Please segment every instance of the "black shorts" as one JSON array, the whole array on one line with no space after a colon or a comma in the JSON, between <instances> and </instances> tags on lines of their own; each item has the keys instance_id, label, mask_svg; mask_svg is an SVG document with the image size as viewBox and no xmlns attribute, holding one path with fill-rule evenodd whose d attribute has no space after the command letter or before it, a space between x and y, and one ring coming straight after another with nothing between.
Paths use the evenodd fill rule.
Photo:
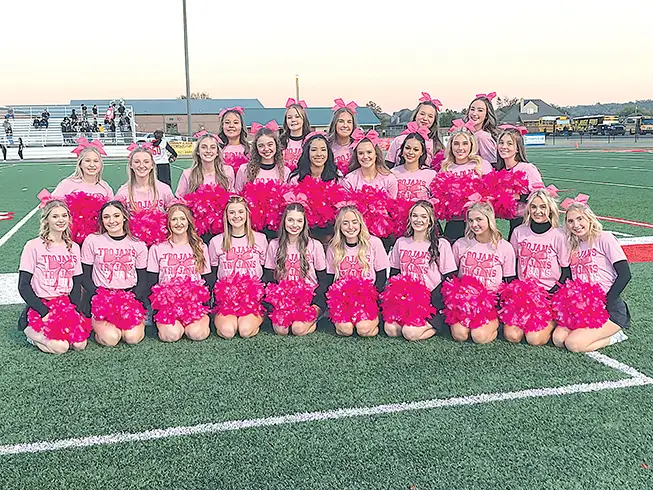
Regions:
<instances>
[{"instance_id":1,"label":"black shorts","mask_svg":"<svg viewBox=\"0 0 653 490\"><path fill-rule=\"evenodd\" d=\"M629 309L626 303L619 296L617 299L608 302L607 309L609 316L610 320L624 329L630 327L631 319Z\"/></svg>"}]
</instances>

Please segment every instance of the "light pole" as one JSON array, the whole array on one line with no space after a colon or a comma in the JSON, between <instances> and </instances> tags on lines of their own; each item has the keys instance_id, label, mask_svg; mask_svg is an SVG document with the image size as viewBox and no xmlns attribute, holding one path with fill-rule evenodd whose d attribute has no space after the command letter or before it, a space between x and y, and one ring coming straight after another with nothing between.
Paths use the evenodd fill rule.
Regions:
<instances>
[{"instance_id":1,"label":"light pole","mask_svg":"<svg viewBox=\"0 0 653 490\"><path fill-rule=\"evenodd\" d=\"M296 74L296 80L295 78L296 86L296 100L298 103L300 99L299 92L299 76L300 75Z\"/></svg>"},{"instance_id":2,"label":"light pole","mask_svg":"<svg viewBox=\"0 0 653 490\"><path fill-rule=\"evenodd\" d=\"M183 2L183 18L184 38L185 60L186 93L187 116L188 124L188 137L192 136L191 111L190 88L189 65L188 42L187 17L186 4L186 0L182 0Z\"/></svg>"}]
</instances>

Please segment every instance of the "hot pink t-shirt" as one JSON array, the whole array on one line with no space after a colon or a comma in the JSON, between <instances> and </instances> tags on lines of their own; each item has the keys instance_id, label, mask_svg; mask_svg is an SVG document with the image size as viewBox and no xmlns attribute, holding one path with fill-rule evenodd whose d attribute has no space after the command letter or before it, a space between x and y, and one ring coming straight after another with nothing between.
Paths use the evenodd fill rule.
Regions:
<instances>
[{"instance_id":1,"label":"hot pink t-shirt","mask_svg":"<svg viewBox=\"0 0 653 490\"><path fill-rule=\"evenodd\" d=\"M479 176L476 170L477 163L473 162L462 164L458 164L454 163L450 165L448 171L455 173L460 173L472 176ZM481 164L481 174L485 175L492 172L494 170L488 161L482 159Z\"/></svg>"},{"instance_id":2,"label":"hot pink t-shirt","mask_svg":"<svg viewBox=\"0 0 653 490\"><path fill-rule=\"evenodd\" d=\"M155 207L164 212L170 202L174 200L174 196L170 187L166 184L157 180L155 184L157 191L157 201L154 203L154 192L150 189L141 189L134 185L133 192L133 198L135 206L133 210L144 209L149 209ZM128 185L126 182L118 190L115 197L122 200L131 208L129 200Z\"/></svg>"},{"instance_id":3,"label":"hot pink t-shirt","mask_svg":"<svg viewBox=\"0 0 653 490\"><path fill-rule=\"evenodd\" d=\"M190 168L184 170L181 174L176 193L176 197L180 198L189 193L189 185L191 170ZM234 191L235 178L234 171L232 167L228 165L223 165L223 170L227 178L229 184L226 190L230 192ZM215 175L204 174L203 184L221 185L215 180Z\"/></svg>"},{"instance_id":4,"label":"hot pink t-shirt","mask_svg":"<svg viewBox=\"0 0 653 490\"><path fill-rule=\"evenodd\" d=\"M511 238L510 242L514 249L519 263L517 273L519 279L525 279L530 278L535 279L542 288L549 290L556 284L560 277L562 267L568 267L570 262L569 252L564 232L559 228L552 228L541 234L534 233L528 225L524 224L515 229Z\"/></svg>"},{"instance_id":5,"label":"hot pink t-shirt","mask_svg":"<svg viewBox=\"0 0 653 490\"><path fill-rule=\"evenodd\" d=\"M254 182L273 180L279 181L278 169L276 167L270 170L260 169ZM247 165L242 165L238 170L235 182L235 192L241 192L247 182L246 177L247 169ZM290 171L288 167L284 166L284 175L283 182L287 182Z\"/></svg>"},{"instance_id":6,"label":"hot pink t-shirt","mask_svg":"<svg viewBox=\"0 0 653 490\"><path fill-rule=\"evenodd\" d=\"M480 130L473 133L476 139L478 144L478 153L481 158L489 162L494 163L497 161L497 145L490 133L484 130Z\"/></svg>"},{"instance_id":7,"label":"hot pink t-shirt","mask_svg":"<svg viewBox=\"0 0 653 490\"><path fill-rule=\"evenodd\" d=\"M608 292L617 277L613 264L619 261L627 259L623 250L615 237L609 232L603 231L599 235L592 243L581 242L578 252L572 254L570 264L573 278L586 282L599 284L604 292Z\"/></svg>"},{"instance_id":8,"label":"hot pink t-shirt","mask_svg":"<svg viewBox=\"0 0 653 490\"><path fill-rule=\"evenodd\" d=\"M309 239L306 251L306 256L309 268L306 280L312 284L317 286L317 276L316 271L322 271L326 269L325 253L322 244L313 239ZM301 263L299 253L295 244L288 244L285 266L286 268L286 275L285 279L292 280L301 280ZM271 240L267 250L265 262L265 267L272 270L276 270L276 256L279 246L279 238Z\"/></svg>"},{"instance_id":9,"label":"hot pink t-shirt","mask_svg":"<svg viewBox=\"0 0 653 490\"><path fill-rule=\"evenodd\" d=\"M345 255L342 261L339 265L339 275L338 279L349 277L361 277L374 281L377 271L385 270L389 267L389 263L387 254L380 239L374 236L370 236L370 248L367 254L367 260L369 267L367 274L363 277L363 269L361 265L358 261L358 256L359 246L353 247L345 246ZM334 257L334 249L329 245L326 254L326 270L328 274L335 274Z\"/></svg>"},{"instance_id":10,"label":"hot pink t-shirt","mask_svg":"<svg viewBox=\"0 0 653 490\"><path fill-rule=\"evenodd\" d=\"M77 179L69 177L60 182L52 193L52 197L62 197L77 192L84 192L93 195L97 195L111 199L115 196L112 189L104 180L100 180L97 184L89 184Z\"/></svg>"},{"instance_id":11,"label":"hot pink t-shirt","mask_svg":"<svg viewBox=\"0 0 653 490\"><path fill-rule=\"evenodd\" d=\"M389 258L390 267L400 270L401 273L421 282L430 290L434 289L441 283L443 275L457 270L451 246L447 240L442 238L438 239L438 245L439 257L434 263L429 264L430 258L429 249L430 241L417 242L411 237L401 237L397 239Z\"/></svg>"},{"instance_id":12,"label":"hot pink t-shirt","mask_svg":"<svg viewBox=\"0 0 653 490\"><path fill-rule=\"evenodd\" d=\"M496 291L501 283L504 277L515 276L515 252L511 245L503 239L500 240L497 247L490 243L480 243L473 239L463 237L456 241L453 247L453 253L459 271L458 276L472 276L480 280L488 289Z\"/></svg>"},{"instance_id":13,"label":"hot pink t-shirt","mask_svg":"<svg viewBox=\"0 0 653 490\"><path fill-rule=\"evenodd\" d=\"M211 272L208 248L204 243L201 244L205 262L203 270L198 272L196 263L190 244L175 245L168 241L155 244L149 249L147 268L148 272L159 273L159 284L164 285L168 283L173 279L177 277L184 278L190 277L193 281L199 281L202 275L207 274Z\"/></svg>"},{"instance_id":14,"label":"hot pink t-shirt","mask_svg":"<svg viewBox=\"0 0 653 490\"><path fill-rule=\"evenodd\" d=\"M253 246L248 245L247 237L236 238L232 237L231 242L231 249L226 253L222 248L223 234L220 234L211 239L209 246L209 253L210 263L212 267L218 266L217 279L221 279L227 277L237 274L247 275L257 278L261 278L263 273L263 267L267 246L267 240L264 234L258 232L254 232L254 236L255 242Z\"/></svg>"},{"instance_id":15,"label":"hot pink t-shirt","mask_svg":"<svg viewBox=\"0 0 653 490\"><path fill-rule=\"evenodd\" d=\"M365 185L366 185L384 190L391 198L397 198L398 186L397 178L391 173L387 175L383 175L377 172L376 176L372 181L368 181L363 177L361 168L359 168L350 173L345 176L345 181L349 187L351 189L355 191L359 190Z\"/></svg>"},{"instance_id":16,"label":"hot pink t-shirt","mask_svg":"<svg viewBox=\"0 0 653 490\"><path fill-rule=\"evenodd\" d=\"M302 153L303 138L299 140L295 140L288 138L287 147L283 150L284 162L287 167L291 170L295 169L300 158Z\"/></svg>"},{"instance_id":17,"label":"hot pink t-shirt","mask_svg":"<svg viewBox=\"0 0 653 490\"><path fill-rule=\"evenodd\" d=\"M41 238L35 238L26 243L21 256L19 270L27 272L32 274L31 285L35 293L39 298L50 299L58 296L69 295L73 286L73 277L82 274L80 255L80 248L77 243L73 243L70 252L65 245L51 245L47 249Z\"/></svg>"},{"instance_id":18,"label":"hot pink t-shirt","mask_svg":"<svg viewBox=\"0 0 653 490\"><path fill-rule=\"evenodd\" d=\"M436 177L436 172L431 169L419 169L415 171L408 171L405 166L403 165L391 169L398 182L398 191L397 198L409 201L424 199L428 199L430 192L429 188L432 181Z\"/></svg>"},{"instance_id":19,"label":"hot pink t-shirt","mask_svg":"<svg viewBox=\"0 0 653 490\"><path fill-rule=\"evenodd\" d=\"M384 160L391 162L396 165L399 164L399 152L403 143L409 134L402 134L393 139L387 152ZM428 137L425 141L427 152L427 162L431 163L434 157L433 146L433 140Z\"/></svg>"},{"instance_id":20,"label":"hot pink t-shirt","mask_svg":"<svg viewBox=\"0 0 653 490\"><path fill-rule=\"evenodd\" d=\"M335 142L330 145L334 156L334 160L336 165L341 172L348 168L351 157L351 150L349 146L341 146Z\"/></svg>"},{"instance_id":21,"label":"hot pink t-shirt","mask_svg":"<svg viewBox=\"0 0 653 490\"><path fill-rule=\"evenodd\" d=\"M92 281L98 287L103 287L111 289L127 289L136 285L137 281L136 269L143 269L147 267L148 252L145 243L134 238L126 237L121 240L114 240L105 233L101 235L95 234L89 235L84 241L81 248L81 263L93 266Z\"/></svg>"}]
</instances>

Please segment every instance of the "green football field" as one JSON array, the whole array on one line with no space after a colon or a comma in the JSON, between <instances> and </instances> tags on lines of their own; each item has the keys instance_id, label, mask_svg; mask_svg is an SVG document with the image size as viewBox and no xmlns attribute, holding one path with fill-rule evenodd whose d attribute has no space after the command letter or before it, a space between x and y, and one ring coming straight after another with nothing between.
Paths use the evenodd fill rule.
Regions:
<instances>
[{"instance_id":1,"label":"green football field","mask_svg":"<svg viewBox=\"0 0 653 490\"><path fill-rule=\"evenodd\" d=\"M653 489L653 312L653 263L632 263L633 279L623 295L634 317L627 341L588 355L564 352L551 346L512 345L500 338L490 345L457 344L445 333L419 344L391 338L338 338L329 324L320 325L317 333L301 338L275 336L268 324L256 338L223 340L214 335L200 344L185 340L170 345L158 341L152 328L141 345L106 348L91 342L85 351L58 356L46 355L27 344L14 325L23 305L11 304L14 291L0 290L0 489L454 489ZM604 226L621 238L651 237L653 229L642 225L652 222L653 154L528 149L530 160L539 166L547 184L555 183L568 197L583 192L598 215L640 225L604 220ZM73 170L72 161L61 163L0 164L0 211L15 211L14 221L0 221L0 285L11 284L24 243L38 234L38 215L18 223L38 205L36 194L44 187L51 189ZM115 189L126 180L125 162L106 163L105 178ZM172 170L174 182L189 161Z\"/></svg>"}]
</instances>

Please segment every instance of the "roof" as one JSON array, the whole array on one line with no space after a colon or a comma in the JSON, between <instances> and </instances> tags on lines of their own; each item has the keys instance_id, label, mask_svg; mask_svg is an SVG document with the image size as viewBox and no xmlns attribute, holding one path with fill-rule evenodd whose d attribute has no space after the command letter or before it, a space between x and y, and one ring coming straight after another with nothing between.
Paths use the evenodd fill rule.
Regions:
<instances>
[{"instance_id":1,"label":"roof","mask_svg":"<svg viewBox=\"0 0 653 490\"><path fill-rule=\"evenodd\" d=\"M528 121L533 121L545 116L560 116L565 114L556 109L549 104L540 99L523 99L523 104L525 105L532 102L538 106L538 112L532 114L520 113L520 103L515 104L499 121L501 123L522 123Z\"/></svg>"},{"instance_id":2,"label":"roof","mask_svg":"<svg viewBox=\"0 0 653 490\"><path fill-rule=\"evenodd\" d=\"M183 115L187 113L186 99L124 99L126 105L132 105L135 115ZM263 108L262 103L257 99L191 99L191 110L193 114L218 114L222 109L236 106L240 106L246 109L251 108ZM78 99L69 101L71 106L79 106L83 103L90 108L95 104L106 107L111 101L111 99Z\"/></svg>"},{"instance_id":3,"label":"roof","mask_svg":"<svg viewBox=\"0 0 653 490\"><path fill-rule=\"evenodd\" d=\"M264 124L273 119L281 126L283 123L286 108L252 108L250 109L245 109L245 125L250 126L252 122L257 122ZM312 126L324 127L329 125L333 116L333 112L330 108L324 107L320 107L312 108L310 107L306 109L308 118ZM368 126L373 125L380 125L381 123L377 116L367 107L357 107L356 121L360 125Z\"/></svg>"}]
</instances>

